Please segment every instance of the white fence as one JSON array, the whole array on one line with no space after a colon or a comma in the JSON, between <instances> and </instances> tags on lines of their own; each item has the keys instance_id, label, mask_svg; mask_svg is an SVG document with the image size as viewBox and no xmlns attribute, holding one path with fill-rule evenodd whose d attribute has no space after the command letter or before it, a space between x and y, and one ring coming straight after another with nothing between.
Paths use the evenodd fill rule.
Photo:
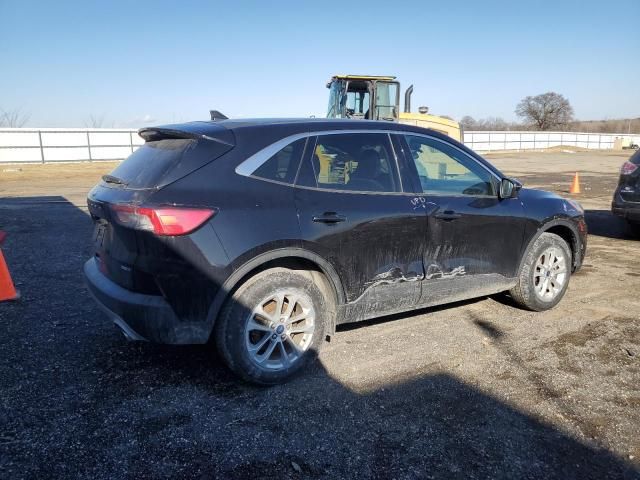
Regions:
<instances>
[{"instance_id":1,"label":"white fence","mask_svg":"<svg viewBox=\"0 0 640 480\"><path fill-rule=\"evenodd\" d=\"M74 161L120 160L127 157L140 145L145 142L137 135L137 130L119 129L67 129L45 128L39 129L17 128L0 129L0 163L47 162Z\"/></svg>"},{"instance_id":2,"label":"white fence","mask_svg":"<svg viewBox=\"0 0 640 480\"><path fill-rule=\"evenodd\" d=\"M144 142L133 129L68 129L46 128L38 129L20 128L0 129L0 163L38 163L68 161L87 161L120 160L125 158ZM464 144L477 151L523 150L542 149L561 145L581 147L592 149L613 149L617 138L621 138L625 144L632 142L640 145L640 135L557 132L469 131L464 133Z\"/></svg>"},{"instance_id":3,"label":"white fence","mask_svg":"<svg viewBox=\"0 0 640 480\"><path fill-rule=\"evenodd\" d=\"M561 145L594 149L613 149L617 138L622 139L622 143L626 145L630 143L640 144L640 135L561 132L493 131L469 131L464 133L464 144L477 151L525 150L543 149Z\"/></svg>"}]
</instances>

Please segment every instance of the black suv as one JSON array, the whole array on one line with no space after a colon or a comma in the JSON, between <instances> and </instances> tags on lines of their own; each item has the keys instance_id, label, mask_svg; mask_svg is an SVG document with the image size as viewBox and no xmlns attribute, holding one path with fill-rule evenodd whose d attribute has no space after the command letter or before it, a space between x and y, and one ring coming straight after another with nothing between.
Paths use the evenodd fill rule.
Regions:
<instances>
[{"instance_id":1,"label":"black suv","mask_svg":"<svg viewBox=\"0 0 640 480\"><path fill-rule=\"evenodd\" d=\"M128 338L175 344L204 343L213 340L229 367L246 380L267 384L284 381L315 356L322 342L335 331L336 325L509 290L512 300L531 310L545 310L557 304L566 291L571 273L580 268L586 248L586 226L580 205L547 192L522 188L469 148L435 131L388 122L302 119L298 120L223 120L142 129L139 134L147 141L89 193L88 206L95 223L95 256L84 265L90 291Z\"/></svg>"},{"instance_id":2,"label":"black suv","mask_svg":"<svg viewBox=\"0 0 640 480\"><path fill-rule=\"evenodd\" d=\"M613 197L612 210L614 214L626 219L633 233L640 233L640 150L634 153L621 167L619 182Z\"/></svg>"}]
</instances>

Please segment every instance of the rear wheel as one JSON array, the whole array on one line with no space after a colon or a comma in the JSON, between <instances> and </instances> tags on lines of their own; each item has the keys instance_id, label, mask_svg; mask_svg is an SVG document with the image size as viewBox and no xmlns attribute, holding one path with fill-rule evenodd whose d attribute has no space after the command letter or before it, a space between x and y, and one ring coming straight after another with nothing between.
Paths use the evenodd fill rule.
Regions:
<instances>
[{"instance_id":1,"label":"rear wheel","mask_svg":"<svg viewBox=\"0 0 640 480\"><path fill-rule=\"evenodd\" d=\"M247 381L262 384L274 384L286 381L302 369L316 357L324 337L325 328L331 311L329 296L321 282L315 282L313 272L280 268L272 268L259 273L241 285L227 302L216 324L215 339L218 350L230 369Z\"/></svg>"},{"instance_id":2,"label":"rear wheel","mask_svg":"<svg viewBox=\"0 0 640 480\"><path fill-rule=\"evenodd\" d=\"M535 241L525 255L519 274L518 283L510 292L513 299L522 306L530 310L541 311L553 308L563 297L568 287L571 272L572 258L571 251L566 241L557 235L550 233L543 233Z\"/></svg>"}]
</instances>

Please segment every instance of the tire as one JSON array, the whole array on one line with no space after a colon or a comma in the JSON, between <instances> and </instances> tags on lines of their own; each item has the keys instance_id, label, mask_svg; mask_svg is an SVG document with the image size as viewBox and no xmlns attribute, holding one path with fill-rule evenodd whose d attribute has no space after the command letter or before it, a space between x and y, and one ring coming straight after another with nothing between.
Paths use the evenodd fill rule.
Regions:
<instances>
[{"instance_id":1,"label":"tire","mask_svg":"<svg viewBox=\"0 0 640 480\"><path fill-rule=\"evenodd\" d=\"M325 336L326 327L330 322L334 309L332 297L321 275L314 272L281 268L272 268L261 272L245 281L226 302L215 325L215 338L216 346L223 360L232 371L248 382L264 385L271 385L286 382L316 358Z\"/></svg>"},{"instance_id":2,"label":"tire","mask_svg":"<svg viewBox=\"0 0 640 480\"><path fill-rule=\"evenodd\" d=\"M509 292L516 303L525 308L534 311L542 311L550 309L558 304L567 290L571 274L572 264L572 256L570 248L566 241L557 235L546 232L540 235L526 252L519 272L517 285Z\"/></svg>"}]
</instances>

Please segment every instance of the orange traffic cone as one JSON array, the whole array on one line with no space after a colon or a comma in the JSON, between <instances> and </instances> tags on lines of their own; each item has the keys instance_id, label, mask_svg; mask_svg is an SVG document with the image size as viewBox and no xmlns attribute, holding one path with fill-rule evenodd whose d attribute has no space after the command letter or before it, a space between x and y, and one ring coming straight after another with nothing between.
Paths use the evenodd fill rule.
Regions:
<instances>
[{"instance_id":1,"label":"orange traffic cone","mask_svg":"<svg viewBox=\"0 0 640 480\"><path fill-rule=\"evenodd\" d=\"M11 300L19 299L19 294L15 288L12 280L1 249L0 250L0 301ZM5 232L0 231L0 244L2 244L6 236Z\"/></svg>"},{"instance_id":2,"label":"orange traffic cone","mask_svg":"<svg viewBox=\"0 0 640 480\"><path fill-rule=\"evenodd\" d=\"M579 181L579 177L578 172L576 172L571 186L569 192L571 194L580 194L581 190Z\"/></svg>"}]
</instances>

